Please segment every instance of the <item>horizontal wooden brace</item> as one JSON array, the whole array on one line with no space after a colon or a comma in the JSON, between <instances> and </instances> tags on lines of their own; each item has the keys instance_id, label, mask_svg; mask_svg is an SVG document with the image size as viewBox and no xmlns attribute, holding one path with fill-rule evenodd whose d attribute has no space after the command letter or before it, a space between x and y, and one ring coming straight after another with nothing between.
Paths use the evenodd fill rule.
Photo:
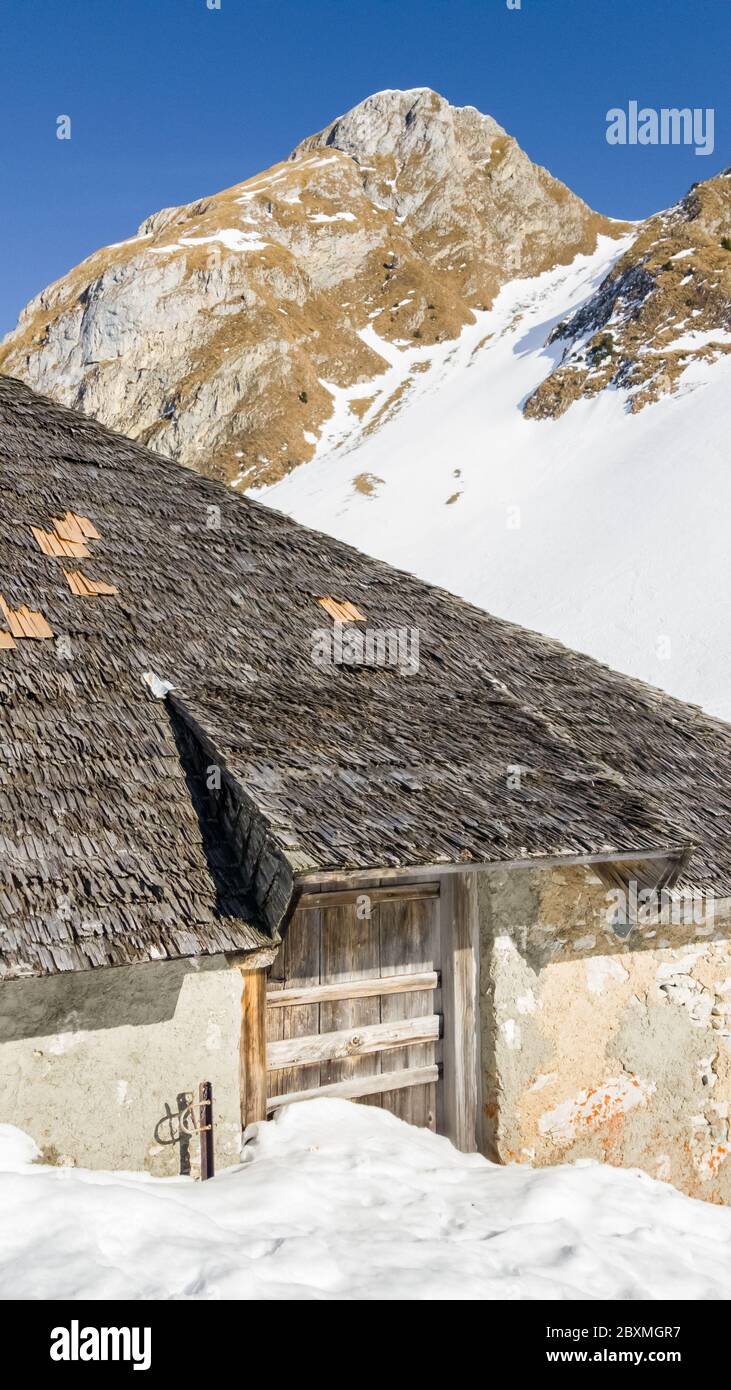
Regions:
<instances>
[{"instance_id":1,"label":"horizontal wooden brace","mask_svg":"<svg viewBox=\"0 0 731 1390\"><path fill-rule=\"evenodd\" d=\"M269 1042L267 1048L267 1070L271 1071L293 1066L312 1064L328 1060L341 1060L380 1052L391 1048L433 1042L439 1038L440 1016L434 1014L429 1016L399 1020L290 1039Z\"/></svg>"},{"instance_id":2,"label":"horizontal wooden brace","mask_svg":"<svg viewBox=\"0 0 731 1390\"><path fill-rule=\"evenodd\" d=\"M307 870L296 875L296 882L304 894L311 883L313 893L344 888L355 880L359 886L354 896L368 892L368 882L382 883L386 879L399 880L399 887L406 888L432 878L437 873L442 880L445 876L513 869L549 869L560 866L591 866L596 863L654 859L680 855L688 849L694 849L696 841L689 841L683 844L672 844L651 850L637 848L612 851L523 856L513 859L435 863L411 867L338 870Z\"/></svg>"},{"instance_id":3,"label":"horizontal wooden brace","mask_svg":"<svg viewBox=\"0 0 731 1390\"><path fill-rule=\"evenodd\" d=\"M418 973L379 977L321 985L286 988L278 991L270 988L267 993L267 1008L314 1004L318 1002L389 995L436 989L439 984L439 976L436 970Z\"/></svg>"},{"instance_id":4,"label":"horizontal wooden brace","mask_svg":"<svg viewBox=\"0 0 731 1390\"><path fill-rule=\"evenodd\" d=\"M298 901L298 907L304 909L350 905L355 904L359 898L366 897L374 904L396 901L406 901L438 898L440 890L438 881L390 887L380 887L305 893L301 895Z\"/></svg>"},{"instance_id":5,"label":"horizontal wooden brace","mask_svg":"<svg viewBox=\"0 0 731 1390\"><path fill-rule=\"evenodd\" d=\"M270 1097L267 1101L267 1112L270 1113L283 1106L312 1099L333 1097L348 1099L355 1099L362 1096L383 1093L438 1082L440 1068L435 1064L431 1065L351 1079L301 1091Z\"/></svg>"}]
</instances>

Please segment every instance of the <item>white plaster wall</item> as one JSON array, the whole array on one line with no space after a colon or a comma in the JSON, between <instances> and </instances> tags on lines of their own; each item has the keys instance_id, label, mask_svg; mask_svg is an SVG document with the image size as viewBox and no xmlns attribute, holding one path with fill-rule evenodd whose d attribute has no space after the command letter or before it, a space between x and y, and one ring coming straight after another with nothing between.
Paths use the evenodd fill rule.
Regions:
<instances>
[{"instance_id":1,"label":"white plaster wall","mask_svg":"<svg viewBox=\"0 0 731 1390\"><path fill-rule=\"evenodd\" d=\"M113 1169L144 1170L159 1176L179 1173L178 1094L191 1091L197 1100L199 1081L213 1082L216 1165L222 1167L238 1162L240 1142L239 1056L242 984L240 971L216 957L204 960L157 963L32 980L3 982L0 986L0 1121L15 1124L35 1138L47 1162ZM199 1170L199 1140L190 1141L189 1156L194 1176Z\"/></svg>"}]
</instances>

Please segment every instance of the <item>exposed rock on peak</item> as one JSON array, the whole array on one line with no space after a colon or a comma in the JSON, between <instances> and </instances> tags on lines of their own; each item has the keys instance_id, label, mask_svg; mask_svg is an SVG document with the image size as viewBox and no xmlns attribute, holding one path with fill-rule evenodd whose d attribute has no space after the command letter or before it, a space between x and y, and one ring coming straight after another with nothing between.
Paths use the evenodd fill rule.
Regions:
<instances>
[{"instance_id":1,"label":"exposed rock on peak","mask_svg":"<svg viewBox=\"0 0 731 1390\"><path fill-rule=\"evenodd\" d=\"M543 169L533 164L512 137L491 117L472 107L453 107L435 91L425 88L376 93L297 146L290 159L294 160L326 148L338 149L359 164L365 195L377 205L392 211L410 237L418 239L419 250L435 264L448 264L449 271L462 271L459 288L471 303L490 302L502 282L514 274L533 274L594 247L597 231L609 229L609 222L591 213L584 203Z\"/></svg>"},{"instance_id":2,"label":"exposed rock on peak","mask_svg":"<svg viewBox=\"0 0 731 1390\"><path fill-rule=\"evenodd\" d=\"M456 337L507 280L533 274L594 248L598 232L619 232L531 160L494 120L471 107L455 108L429 88L376 93L298 146L289 160L221 193L146 217L135 237L97 252L29 303L0 350L0 369L201 471L246 485L274 481L313 455L323 424L332 415L336 390L383 375L394 352L415 340L425 346ZM358 409L350 408L353 440L364 429ZM401 395L384 404L384 416L399 407Z\"/></svg>"},{"instance_id":3,"label":"exposed rock on peak","mask_svg":"<svg viewBox=\"0 0 731 1390\"><path fill-rule=\"evenodd\" d=\"M315 148L334 147L360 161L374 157L393 157L401 167L413 156L421 157L430 151L437 156L458 155L465 138L471 134L476 155L488 153L495 136L504 136L505 132L492 117L482 114L473 107L455 108L430 88L408 90L387 90L373 94L319 132L307 138L296 147L292 159Z\"/></svg>"}]
</instances>

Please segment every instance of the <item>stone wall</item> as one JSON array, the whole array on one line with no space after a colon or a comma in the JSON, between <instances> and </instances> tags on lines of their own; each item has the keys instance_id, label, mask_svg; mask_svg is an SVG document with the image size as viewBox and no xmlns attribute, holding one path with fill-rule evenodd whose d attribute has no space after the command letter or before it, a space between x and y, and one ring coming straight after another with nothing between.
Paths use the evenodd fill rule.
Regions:
<instances>
[{"instance_id":1,"label":"stone wall","mask_svg":"<svg viewBox=\"0 0 731 1390\"><path fill-rule=\"evenodd\" d=\"M218 1168L238 1162L240 1144L239 1055L242 981L240 972L221 957L163 962L6 982L0 986L0 1121L16 1125L34 1137L46 1162L109 1169L146 1170L155 1175L175 1175L188 1165L194 1177L199 1171L199 1139L178 1143L180 1095L197 1099L199 1081L212 1081L215 1112L215 1157Z\"/></svg>"},{"instance_id":2,"label":"stone wall","mask_svg":"<svg viewBox=\"0 0 731 1390\"><path fill-rule=\"evenodd\" d=\"M675 925L659 921L627 930L611 926L611 903L606 889L589 869L517 869L478 875L481 945L481 1027L484 1152L500 1161L551 1164L589 1157L622 1166L637 1166L696 1197L731 1202L731 1145L728 1132L731 1101L731 919L716 907L713 920L696 905L697 920Z\"/></svg>"}]
</instances>

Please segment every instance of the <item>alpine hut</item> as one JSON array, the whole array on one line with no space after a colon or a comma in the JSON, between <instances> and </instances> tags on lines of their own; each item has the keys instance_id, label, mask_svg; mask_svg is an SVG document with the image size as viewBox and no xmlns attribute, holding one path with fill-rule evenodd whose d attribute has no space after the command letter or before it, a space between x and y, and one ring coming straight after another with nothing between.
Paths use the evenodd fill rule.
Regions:
<instances>
[{"instance_id":1,"label":"alpine hut","mask_svg":"<svg viewBox=\"0 0 731 1390\"><path fill-rule=\"evenodd\" d=\"M0 378L0 1119L28 1130L49 1162L196 1173L198 1148L190 1132L210 1118L217 1164L236 1162L244 1126L304 1097L334 1095L381 1106L501 1161L553 1162L588 1155L635 1165L715 1201L731 1197L731 945L726 899L731 881L731 728L535 633L511 625L156 455L9 378ZM199 1082L213 1085L213 1112L196 1109Z\"/></svg>"}]
</instances>

